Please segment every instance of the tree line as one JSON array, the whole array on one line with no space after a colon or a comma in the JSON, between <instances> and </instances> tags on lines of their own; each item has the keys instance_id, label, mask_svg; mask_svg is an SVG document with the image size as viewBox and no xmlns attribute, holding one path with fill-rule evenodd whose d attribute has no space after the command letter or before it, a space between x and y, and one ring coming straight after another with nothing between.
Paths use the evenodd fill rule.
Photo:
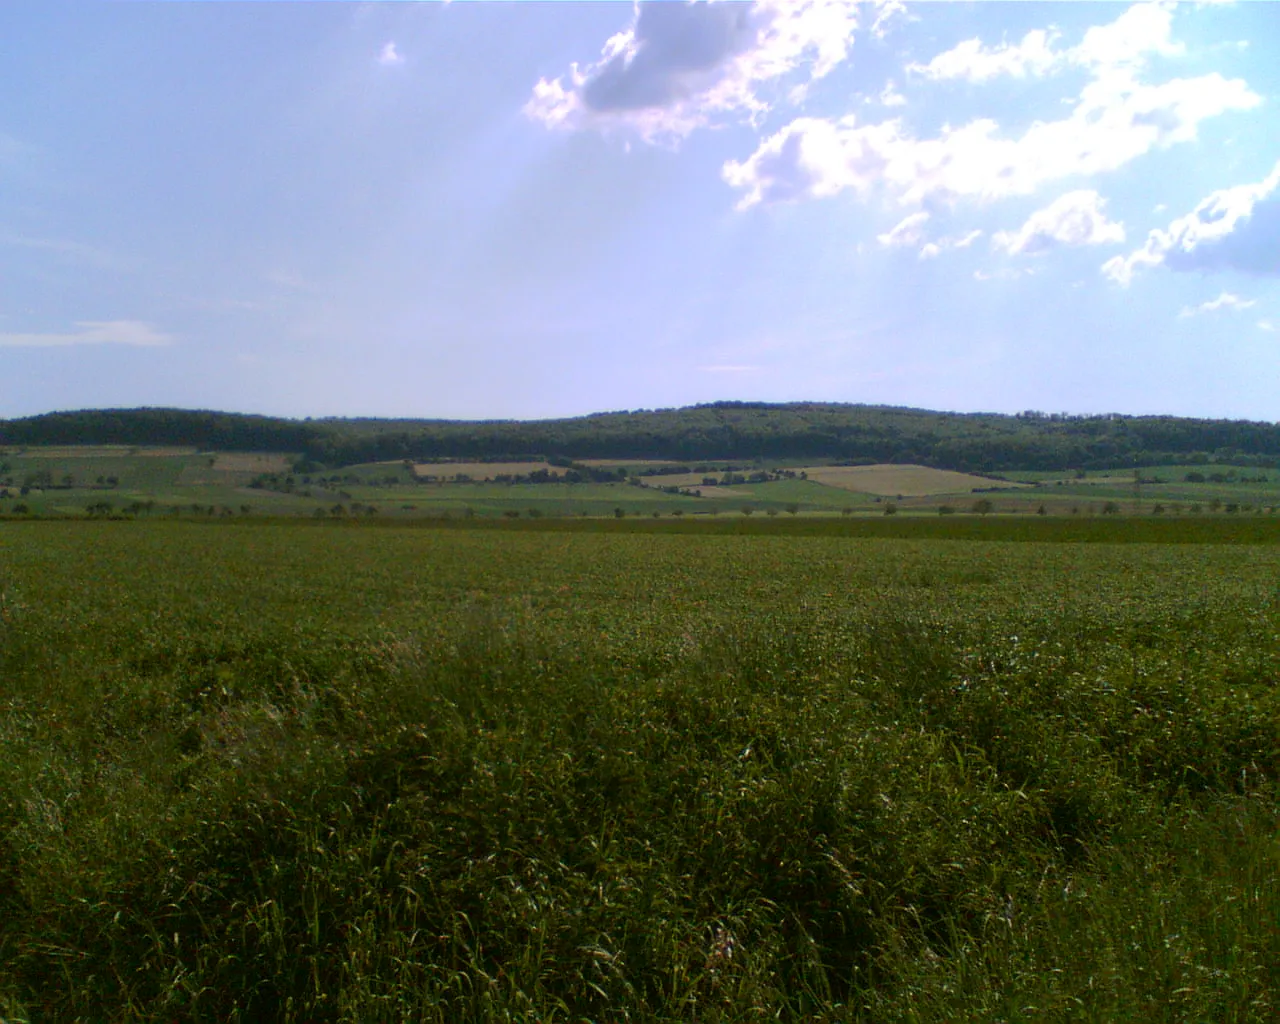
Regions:
<instances>
[{"instance_id":1,"label":"tree line","mask_svg":"<svg viewBox=\"0 0 1280 1024\"><path fill-rule=\"evenodd\" d=\"M973 472L1085 469L1180 463L1218 463L1272 468L1280 464L1280 424L1164 416L950 413L895 407L824 403L772 403L721 402L684 408L606 412L571 418L534 421L479 421L340 419L299 420L221 412L147 408L59 412L0 422L0 444L11 447L58 444L184 445L210 450L296 452L310 465L333 468L371 461L442 458L506 459L535 454L552 459L772 459L818 458L837 461L914 463Z\"/></svg>"}]
</instances>

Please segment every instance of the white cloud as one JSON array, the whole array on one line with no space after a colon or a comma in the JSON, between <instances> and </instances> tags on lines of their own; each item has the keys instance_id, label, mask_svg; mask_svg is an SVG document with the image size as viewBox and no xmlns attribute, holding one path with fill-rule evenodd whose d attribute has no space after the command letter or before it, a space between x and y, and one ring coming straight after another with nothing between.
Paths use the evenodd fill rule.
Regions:
<instances>
[{"instance_id":1,"label":"white cloud","mask_svg":"<svg viewBox=\"0 0 1280 1024\"><path fill-rule=\"evenodd\" d=\"M906 98L897 90L894 82L890 80L880 94L878 98L881 105L888 107L896 107L905 106L907 102Z\"/></svg>"},{"instance_id":2,"label":"white cloud","mask_svg":"<svg viewBox=\"0 0 1280 1024\"><path fill-rule=\"evenodd\" d=\"M1096 68L1138 68L1144 65L1148 54L1172 57L1184 54L1185 47L1171 39L1173 4L1141 2L1133 5L1111 24L1089 28L1080 45L1069 51L1068 58L1073 63Z\"/></svg>"},{"instance_id":3,"label":"white cloud","mask_svg":"<svg viewBox=\"0 0 1280 1024\"><path fill-rule=\"evenodd\" d=\"M924 232L924 226L930 218L929 213L922 211L909 215L888 232L877 236L878 241L883 245L889 247L903 247L916 245L922 240Z\"/></svg>"},{"instance_id":4,"label":"white cloud","mask_svg":"<svg viewBox=\"0 0 1280 1024\"><path fill-rule=\"evenodd\" d=\"M377 58L377 63L384 66L392 66L404 63L404 58L398 51L395 41L389 41L382 48Z\"/></svg>"},{"instance_id":5,"label":"white cloud","mask_svg":"<svg viewBox=\"0 0 1280 1024\"><path fill-rule=\"evenodd\" d=\"M872 35L879 40L883 40L898 21L916 20L909 14L905 0L872 0L872 6L876 12L871 28Z\"/></svg>"},{"instance_id":6,"label":"white cloud","mask_svg":"<svg viewBox=\"0 0 1280 1024\"><path fill-rule=\"evenodd\" d=\"M975 229L963 235L956 237L942 237L933 242L926 243L920 250L919 258L923 260L936 258L946 251L954 249L967 249L979 238L985 233L980 229Z\"/></svg>"},{"instance_id":7,"label":"white cloud","mask_svg":"<svg viewBox=\"0 0 1280 1024\"><path fill-rule=\"evenodd\" d=\"M1259 329L1268 332L1277 332L1278 328L1272 321L1266 320L1260 320L1257 325Z\"/></svg>"},{"instance_id":8,"label":"white cloud","mask_svg":"<svg viewBox=\"0 0 1280 1024\"><path fill-rule=\"evenodd\" d=\"M1017 78L1045 75L1072 66L1086 67L1099 75L1117 71L1136 72L1145 66L1150 54L1171 57L1181 55L1186 48L1172 40L1172 7L1166 4L1143 2L1131 6L1113 22L1088 29L1080 44L1068 49L1054 48L1059 36L1055 29L1036 29L1027 33L1019 43L989 47L976 38L967 40L936 56L927 64L912 63L907 70L935 80L961 79L981 83L1005 75Z\"/></svg>"},{"instance_id":9,"label":"white cloud","mask_svg":"<svg viewBox=\"0 0 1280 1024\"><path fill-rule=\"evenodd\" d=\"M945 80L957 78L980 82L1004 75L1022 78L1030 74L1045 74L1061 61L1061 55L1053 51L1051 44L1056 36L1045 30L1033 30L1024 37L1021 43L1014 45L1006 44L993 48L985 47L978 38L966 40L950 50L938 55L927 65L910 64L908 70L932 79Z\"/></svg>"},{"instance_id":10,"label":"white cloud","mask_svg":"<svg viewBox=\"0 0 1280 1024\"><path fill-rule=\"evenodd\" d=\"M1094 190L1078 190L1064 194L1048 206L1032 214L1020 230L1013 232L999 232L993 238L993 245L1011 254L1036 254L1062 246L1077 246L1124 242L1125 234L1123 224L1108 220L1104 211L1106 201Z\"/></svg>"},{"instance_id":11,"label":"white cloud","mask_svg":"<svg viewBox=\"0 0 1280 1024\"><path fill-rule=\"evenodd\" d=\"M65 333L0 333L0 347L35 347L39 348L110 344L140 347L155 347L167 345L172 341L171 337L157 331L142 321L122 320L118 321L80 321L75 324L77 330Z\"/></svg>"},{"instance_id":12,"label":"white cloud","mask_svg":"<svg viewBox=\"0 0 1280 1024\"><path fill-rule=\"evenodd\" d=\"M850 189L861 192L879 185L905 202L919 202L928 196L993 198L1030 194L1049 181L1112 171L1153 150L1195 140L1201 122L1229 111L1252 110L1263 101L1242 79L1227 79L1217 73L1150 84L1138 79L1149 55L1180 55L1184 48L1171 37L1172 7L1142 3L1131 7L1111 23L1089 29L1077 47L1055 50L1053 30L1030 31L1019 43L990 48L972 39L912 70L930 77L984 80L999 75L1028 75L1068 66L1084 67L1091 75L1065 118L1033 121L1020 137L1003 137L998 122L982 117L959 127L946 126L933 138L917 138L901 119L861 125L852 114L840 119L798 118L761 143L749 159L725 163L721 176L742 193L739 209L759 203L828 196Z\"/></svg>"},{"instance_id":13,"label":"white cloud","mask_svg":"<svg viewBox=\"0 0 1280 1024\"><path fill-rule=\"evenodd\" d=\"M1144 246L1125 257L1117 256L1103 265L1102 272L1117 283L1127 287L1139 267L1164 265L1179 271L1232 269L1258 274L1280 274L1280 161L1262 182L1214 191L1190 213L1172 222L1167 230L1151 230Z\"/></svg>"},{"instance_id":14,"label":"white cloud","mask_svg":"<svg viewBox=\"0 0 1280 1024\"><path fill-rule=\"evenodd\" d=\"M1179 315L1183 319L1223 309L1234 310L1243 310L1248 309L1256 305L1256 300L1245 300L1234 294L1224 291L1217 298L1205 302L1195 307L1184 307Z\"/></svg>"},{"instance_id":15,"label":"white cloud","mask_svg":"<svg viewBox=\"0 0 1280 1024\"><path fill-rule=\"evenodd\" d=\"M857 23L855 4L844 0L761 0L755 4L656 1L636 3L631 25L605 42L600 59L584 68L575 63L567 75L538 81L524 113L551 128L570 130L622 127L634 131L647 141L679 138L722 117L757 119L772 107L757 91L760 85L799 76L786 95L795 103L802 99L809 84L829 73L847 57Z\"/></svg>"},{"instance_id":16,"label":"white cloud","mask_svg":"<svg viewBox=\"0 0 1280 1024\"><path fill-rule=\"evenodd\" d=\"M1020 138L1001 137L996 121L981 118L958 128L945 128L936 138L915 138L900 119L861 126L852 114L838 120L799 117L760 144L748 160L726 162L722 174L727 183L743 191L740 209L761 203L831 196L848 189L861 192L881 184L907 202L917 202L929 195L993 198L1030 193L1049 181L1115 170L1157 147L1194 140L1201 121L1227 111L1252 109L1262 101L1242 80L1228 80L1215 73L1192 79L1177 79L1158 85L1145 85L1123 75L1090 81L1066 119L1034 122Z\"/></svg>"}]
</instances>

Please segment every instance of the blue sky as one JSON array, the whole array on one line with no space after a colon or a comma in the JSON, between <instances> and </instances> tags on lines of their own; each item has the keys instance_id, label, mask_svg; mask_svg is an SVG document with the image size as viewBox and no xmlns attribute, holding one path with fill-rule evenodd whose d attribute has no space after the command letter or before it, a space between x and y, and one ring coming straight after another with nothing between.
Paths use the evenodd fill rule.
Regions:
<instances>
[{"instance_id":1,"label":"blue sky","mask_svg":"<svg viewBox=\"0 0 1280 1024\"><path fill-rule=\"evenodd\" d=\"M530 3L526 4L66 3L43 1L0 4L0 418L81 407L169 405L301 416L542 417L730 399L850 401L955 410L1159 413L1280 421L1280 5L1043 3Z\"/></svg>"}]
</instances>

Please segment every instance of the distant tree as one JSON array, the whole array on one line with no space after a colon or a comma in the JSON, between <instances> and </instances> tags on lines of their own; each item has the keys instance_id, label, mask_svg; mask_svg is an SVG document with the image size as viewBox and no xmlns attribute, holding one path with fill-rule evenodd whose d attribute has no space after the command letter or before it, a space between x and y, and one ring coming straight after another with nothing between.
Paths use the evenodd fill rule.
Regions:
<instances>
[{"instance_id":1,"label":"distant tree","mask_svg":"<svg viewBox=\"0 0 1280 1024\"><path fill-rule=\"evenodd\" d=\"M1045 505L1041 503L1037 510L1037 514L1041 516L1047 516L1047 509Z\"/></svg>"},{"instance_id":2,"label":"distant tree","mask_svg":"<svg viewBox=\"0 0 1280 1024\"><path fill-rule=\"evenodd\" d=\"M972 512L982 515L986 515L994 511L994 505L990 499L983 498L974 502L972 506Z\"/></svg>"},{"instance_id":3,"label":"distant tree","mask_svg":"<svg viewBox=\"0 0 1280 1024\"><path fill-rule=\"evenodd\" d=\"M1102 511L1104 515L1117 515L1120 511L1120 507L1118 503L1114 501L1109 501L1104 504Z\"/></svg>"},{"instance_id":4,"label":"distant tree","mask_svg":"<svg viewBox=\"0 0 1280 1024\"><path fill-rule=\"evenodd\" d=\"M952 505L943 504L938 507L938 514L943 515L950 515L955 513L955 509Z\"/></svg>"},{"instance_id":5,"label":"distant tree","mask_svg":"<svg viewBox=\"0 0 1280 1024\"><path fill-rule=\"evenodd\" d=\"M786 510L790 515L794 516L798 514L800 507L798 503L791 503L786 506Z\"/></svg>"},{"instance_id":6,"label":"distant tree","mask_svg":"<svg viewBox=\"0 0 1280 1024\"><path fill-rule=\"evenodd\" d=\"M883 509L883 514L887 516L896 514L898 508L895 502L886 502Z\"/></svg>"},{"instance_id":7,"label":"distant tree","mask_svg":"<svg viewBox=\"0 0 1280 1024\"><path fill-rule=\"evenodd\" d=\"M625 517L626 513L624 509L620 507L615 507L613 514L616 518L620 519Z\"/></svg>"}]
</instances>

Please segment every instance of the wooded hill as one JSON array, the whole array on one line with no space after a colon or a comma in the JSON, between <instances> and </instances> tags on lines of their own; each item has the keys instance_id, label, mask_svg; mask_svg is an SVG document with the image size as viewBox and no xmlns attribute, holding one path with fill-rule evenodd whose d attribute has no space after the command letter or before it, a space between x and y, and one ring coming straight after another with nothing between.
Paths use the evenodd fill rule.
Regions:
<instances>
[{"instance_id":1,"label":"wooded hill","mask_svg":"<svg viewBox=\"0 0 1280 1024\"><path fill-rule=\"evenodd\" d=\"M767 403L722 402L677 409L625 411L541 421L478 421L341 419L296 420L221 412L152 408L58 412L0 422L0 446L93 444L180 445L210 450L298 452L309 462L331 467L386 460L455 457L482 459L536 455L552 458L670 459L682 462L715 459L818 459L855 462L917 463L935 467L977 472L1119 468L1141 465L1212 462L1271 467L1280 466L1280 425L1262 422L1119 415L1077 416L1031 412L1016 415L943 413L906 408L825 403Z\"/></svg>"}]
</instances>

